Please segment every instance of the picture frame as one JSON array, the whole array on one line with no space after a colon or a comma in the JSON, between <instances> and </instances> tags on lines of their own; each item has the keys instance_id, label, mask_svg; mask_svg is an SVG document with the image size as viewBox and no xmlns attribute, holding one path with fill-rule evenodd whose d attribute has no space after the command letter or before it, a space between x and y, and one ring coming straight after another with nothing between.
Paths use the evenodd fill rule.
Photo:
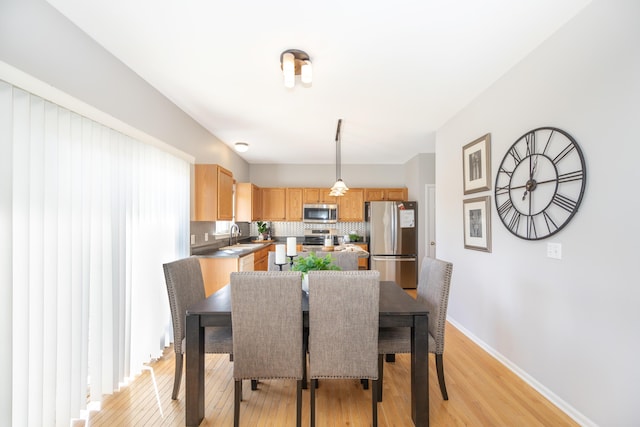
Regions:
<instances>
[{"instance_id":1,"label":"picture frame","mask_svg":"<svg viewBox=\"0 0 640 427\"><path fill-rule=\"evenodd\" d=\"M464 248L469 249L487 252L491 253L491 213L490 196L484 196L463 200L464 238Z\"/></svg>"},{"instance_id":2,"label":"picture frame","mask_svg":"<svg viewBox=\"0 0 640 427\"><path fill-rule=\"evenodd\" d=\"M462 150L463 162L463 189L465 195L487 190L491 190L491 160L490 156L491 134L487 133L481 137L465 145Z\"/></svg>"}]
</instances>

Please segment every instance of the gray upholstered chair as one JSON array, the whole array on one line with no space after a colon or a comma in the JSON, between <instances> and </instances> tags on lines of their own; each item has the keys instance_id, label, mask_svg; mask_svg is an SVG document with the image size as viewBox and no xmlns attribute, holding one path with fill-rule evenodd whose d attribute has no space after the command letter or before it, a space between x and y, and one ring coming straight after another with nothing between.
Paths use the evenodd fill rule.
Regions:
<instances>
[{"instance_id":1,"label":"gray upholstered chair","mask_svg":"<svg viewBox=\"0 0 640 427\"><path fill-rule=\"evenodd\" d=\"M296 401L296 425L301 426L301 407L304 354L303 349L303 326L301 276L301 272L281 272L234 272L230 276L232 316L233 350L234 359L233 376L235 381L234 394L234 425L239 426L240 410L240 402L242 398L242 379L271 379L280 378L297 380Z\"/></svg>"},{"instance_id":2,"label":"gray upholstered chair","mask_svg":"<svg viewBox=\"0 0 640 427\"><path fill-rule=\"evenodd\" d=\"M424 257L422 264L417 291L417 300L426 305L429 309L428 324L428 351L435 354L435 359L438 379L443 399L448 401L448 394L446 388L444 376L443 357L445 338L446 317L453 265L452 263L432 258ZM381 402L382 398L383 364L382 359L384 355L399 353L411 353L410 328L381 328L379 332L380 376L378 396Z\"/></svg>"},{"instance_id":3,"label":"gray upholstered chair","mask_svg":"<svg viewBox=\"0 0 640 427\"><path fill-rule=\"evenodd\" d=\"M171 399L177 399L181 381L183 368L183 356L185 348L186 314L187 308L197 302L206 298L200 263L196 257L190 257L169 263L163 264L165 279L171 311L174 339L175 363L174 385ZM207 327L205 331L205 353L232 353L232 335L231 328L219 327Z\"/></svg>"},{"instance_id":4,"label":"gray upholstered chair","mask_svg":"<svg viewBox=\"0 0 640 427\"><path fill-rule=\"evenodd\" d=\"M323 257L330 254L334 260L334 264L339 267L343 271L347 271L358 270L358 252L341 252L343 251L331 252L317 251L315 256Z\"/></svg>"},{"instance_id":5,"label":"gray upholstered chair","mask_svg":"<svg viewBox=\"0 0 640 427\"><path fill-rule=\"evenodd\" d=\"M315 391L318 379L327 379L346 378L375 380L372 389L372 426L377 426L378 333L379 325L379 287L380 279L378 271L309 271L309 376L311 380L311 427L315 426Z\"/></svg>"}]
</instances>

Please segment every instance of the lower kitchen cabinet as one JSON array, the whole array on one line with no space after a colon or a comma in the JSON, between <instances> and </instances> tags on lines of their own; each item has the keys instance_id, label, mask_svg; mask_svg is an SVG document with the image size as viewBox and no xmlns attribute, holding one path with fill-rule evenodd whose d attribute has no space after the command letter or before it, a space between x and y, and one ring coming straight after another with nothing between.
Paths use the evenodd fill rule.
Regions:
<instances>
[{"instance_id":1,"label":"lower kitchen cabinet","mask_svg":"<svg viewBox=\"0 0 640 427\"><path fill-rule=\"evenodd\" d=\"M358 261L358 269L361 270L368 270L369 268L369 258L359 258ZM364 243L354 243L354 245L359 247L365 250L366 251L368 251L368 244Z\"/></svg>"},{"instance_id":2,"label":"lower kitchen cabinet","mask_svg":"<svg viewBox=\"0 0 640 427\"><path fill-rule=\"evenodd\" d=\"M230 282L230 273L238 271L253 271L255 262L254 253L249 254L238 258L228 257L230 258L222 257L218 258L208 257L200 257L199 259L203 276L205 291L207 297L219 290Z\"/></svg>"},{"instance_id":3,"label":"lower kitchen cabinet","mask_svg":"<svg viewBox=\"0 0 640 427\"><path fill-rule=\"evenodd\" d=\"M272 245L269 245L254 252L254 271L268 271L268 254Z\"/></svg>"}]
</instances>

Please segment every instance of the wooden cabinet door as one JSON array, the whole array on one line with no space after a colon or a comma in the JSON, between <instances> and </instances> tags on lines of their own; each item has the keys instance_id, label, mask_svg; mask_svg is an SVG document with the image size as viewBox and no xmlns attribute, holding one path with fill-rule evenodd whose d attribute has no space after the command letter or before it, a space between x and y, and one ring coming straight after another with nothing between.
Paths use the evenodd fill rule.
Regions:
<instances>
[{"instance_id":1,"label":"wooden cabinet door","mask_svg":"<svg viewBox=\"0 0 640 427\"><path fill-rule=\"evenodd\" d=\"M271 245L265 247L254 252L254 271L268 271L268 255Z\"/></svg>"},{"instance_id":2,"label":"wooden cabinet door","mask_svg":"<svg viewBox=\"0 0 640 427\"><path fill-rule=\"evenodd\" d=\"M194 221L203 221L232 220L233 210L233 176L231 172L217 165L203 164L197 164L195 167L195 204Z\"/></svg>"},{"instance_id":3,"label":"wooden cabinet door","mask_svg":"<svg viewBox=\"0 0 640 427\"><path fill-rule=\"evenodd\" d=\"M302 221L303 188L286 188L286 221Z\"/></svg>"},{"instance_id":4,"label":"wooden cabinet door","mask_svg":"<svg viewBox=\"0 0 640 427\"><path fill-rule=\"evenodd\" d=\"M218 203L217 220L233 220L233 177L232 172L219 166L217 167L217 180L218 178L217 187Z\"/></svg>"},{"instance_id":5,"label":"wooden cabinet door","mask_svg":"<svg viewBox=\"0 0 640 427\"><path fill-rule=\"evenodd\" d=\"M330 189L324 188L303 188L303 203L312 203L310 204L319 203L337 203L336 197L330 195Z\"/></svg>"},{"instance_id":6,"label":"wooden cabinet door","mask_svg":"<svg viewBox=\"0 0 640 427\"><path fill-rule=\"evenodd\" d=\"M260 220L262 213L262 206L261 189L252 183L236 183L236 221L245 222L250 222Z\"/></svg>"},{"instance_id":7,"label":"wooden cabinet door","mask_svg":"<svg viewBox=\"0 0 640 427\"><path fill-rule=\"evenodd\" d=\"M358 269L361 270L368 270L369 268L369 259L367 258L358 258ZM366 251L368 251L368 244L364 243L354 243L355 245L360 247Z\"/></svg>"},{"instance_id":8,"label":"wooden cabinet door","mask_svg":"<svg viewBox=\"0 0 640 427\"><path fill-rule=\"evenodd\" d=\"M262 216L264 221L284 221L286 218L286 188L262 188Z\"/></svg>"},{"instance_id":9,"label":"wooden cabinet door","mask_svg":"<svg viewBox=\"0 0 640 427\"><path fill-rule=\"evenodd\" d=\"M407 188L390 188L388 189L387 190L387 200L394 201L403 201L407 200L407 192L408 194Z\"/></svg>"},{"instance_id":10,"label":"wooden cabinet door","mask_svg":"<svg viewBox=\"0 0 640 427\"><path fill-rule=\"evenodd\" d=\"M365 201L385 201L389 200L394 201L403 201L407 199L407 188L366 188L365 191Z\"/></svg>"},{"instance_id":11,"label":"wooden cabinet door","mask_svg":"<svg viewBox=\"0 0 640 427\"><path fill-rule=\"evenodd\" d=\"M338 216L340 221L349 222L360 222L364 221L364 189L350 189L342 197L337 197L338 205Z\"/></svg>"}]
</instances>

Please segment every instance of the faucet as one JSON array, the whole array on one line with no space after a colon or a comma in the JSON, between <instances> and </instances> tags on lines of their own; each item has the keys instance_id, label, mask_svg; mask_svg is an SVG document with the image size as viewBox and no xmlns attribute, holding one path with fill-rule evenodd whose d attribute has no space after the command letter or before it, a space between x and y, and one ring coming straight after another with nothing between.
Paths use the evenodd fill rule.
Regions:
<instances>
[{"instance_id":1,"label":"faucet","mask_svg":"<svg viewBox=\"0 0 640 427\"><path fill-rule=\"evenodd\" d=\"M232 246L233 244L234 230L236 234L236 245L238 242L238 238L240 233L239 226L235 223L233 223L230 227L230 233L229 242L229 246Z\"/></svg>"}]
</instances>

